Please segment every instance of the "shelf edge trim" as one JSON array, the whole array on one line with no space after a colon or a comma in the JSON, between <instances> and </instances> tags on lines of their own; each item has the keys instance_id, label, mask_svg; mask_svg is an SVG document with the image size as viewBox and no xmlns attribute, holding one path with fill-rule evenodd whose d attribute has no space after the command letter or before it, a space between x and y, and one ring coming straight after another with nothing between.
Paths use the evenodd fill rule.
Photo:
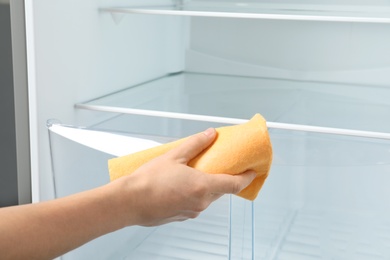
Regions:
<instances>
[{"instance_id":1,"label":"shelf edge trim","mask_svg":"<svg viewBox=\"0 0 390 260\"><path fill-rule=\"evenodd\" d=\"M75 105L76 108L81 109L96 111L115 113L139 115L162 117L178 119L209 122L229 124L241 124L249 121L245 119L200 115L181 113L160 111L129 108L120 108L107 106L82 104L80 103ZM306 132L311 132L325 134L330 134L348 136L362 137L380 139L385 139L390 140L390 133L357 130L337 128L326 127L295 124L275 122L267 122L267 127L273 129L277 129Z\"/></svg>"},{"instance_id":2,"label":"shelf edge trim","mask_svg":"<svg viewBox=\"0 0 390 260\"><path fill-rule=\"evenodd\" d=\"M331 22L348 22L371 23L390 23L390 18L380 17L379 18L373 17L351 17L345 16L307 15L285 14L276 14L254 13L241 13L225 12L203 11L170 10L139 9L125 8L101 8L100 11L113 13L132 14L162 15L192 16L203 17L228 18L236 18L257 19L280 20L312 21Z\"/></svg>"}]
</instances>

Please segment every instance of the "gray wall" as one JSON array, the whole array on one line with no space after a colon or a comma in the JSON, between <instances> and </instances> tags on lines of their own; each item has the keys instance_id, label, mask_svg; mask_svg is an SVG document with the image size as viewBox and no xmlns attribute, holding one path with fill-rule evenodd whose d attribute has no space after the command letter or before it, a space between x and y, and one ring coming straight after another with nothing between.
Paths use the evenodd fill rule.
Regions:
<instances>
[{"instance_id":1,"label":"gray wall","mask_svg":"<svg viewBox=\"0 0 390 260\"><path fill-rule=\"evenodd\" d=\"M18 204L18 193L16 151L15 121L14 106L13 79L12 60L11 30L10 19L10 8L8 4L0 4L0 121L1 119L0 128L0 207Z\"/></svg>"}]
</instances>

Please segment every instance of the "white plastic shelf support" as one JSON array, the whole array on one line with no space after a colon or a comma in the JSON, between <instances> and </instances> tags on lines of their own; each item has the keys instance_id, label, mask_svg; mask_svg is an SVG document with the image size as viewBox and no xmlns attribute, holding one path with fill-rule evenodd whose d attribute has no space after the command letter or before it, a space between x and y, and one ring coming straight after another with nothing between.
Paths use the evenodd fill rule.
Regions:
<instances>
[{"instance_id":1,"label":"white plastic shelf support","mask_svg":"<svg viewBox=\"0 0 390 260\"><path fill-rule=\"evenodd\" d=\"M227 18L261 19L274 20L307 21L336 22L374 23L390 23L390 6L384 5L379 6L339 5L313 5L291 4L287 5L275 4L217 4L219 3L198 4L189 2L188 4L172 6L150 6L128 7L109 7L101 8L100 11L115 14L135 14L158 15L170 15L181 16L204 17Z\"/></svg>"}]
</instances>

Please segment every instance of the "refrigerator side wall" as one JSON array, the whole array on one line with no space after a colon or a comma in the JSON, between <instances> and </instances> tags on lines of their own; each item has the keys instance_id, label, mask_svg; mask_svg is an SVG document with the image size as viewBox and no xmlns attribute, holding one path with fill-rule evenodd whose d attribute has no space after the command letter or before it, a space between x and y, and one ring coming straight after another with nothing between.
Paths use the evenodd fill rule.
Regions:
<instances>
[{"instance_id":1,"label":"refrigerator side wall","mask_svg":"<svg viewBox=\"0 0 390 260\"><path fill-rule=\"evenodd\" d=\"M45 200L53 197L49 147L46 123L47 119L56 118L67 124L91 125L113 115L100 116L92 112L74 110L74 104L96 98L148 80L160 77L166 74L183 70L184 66L184 40L182 34L184 23L180 22L184 18L174 17L142 16L113 16L109 13L98 10L105 5L123 5L125 1L100 1L96 0L78 1L57 1L43 0L41 1L29 1L30 9L26 13L30 18L28 32L34 38L30 38L29 69L31 73L30 84L31 133L36 136L37 142L32 145L32 150L38 156L36 164L32 171L34 176L38 176L40 187L36 186L35 190L39 189L39 200ZM172 1L132 1L132 4L170 4Z\"/></svg>"}]
</instances>

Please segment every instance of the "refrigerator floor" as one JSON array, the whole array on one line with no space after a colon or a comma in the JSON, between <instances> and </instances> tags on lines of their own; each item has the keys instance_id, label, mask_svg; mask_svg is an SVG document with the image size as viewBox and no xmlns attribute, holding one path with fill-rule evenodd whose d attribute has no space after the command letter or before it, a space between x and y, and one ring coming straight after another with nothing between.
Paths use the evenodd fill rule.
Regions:
<instances>
[{"instance_id":1,"label":"refrigerator floor","mask_svg":"<svg viewBox=\"0 0 390 260\"><path fill-rule=\"evenodd\" d=\"M363 259L367 260L390 259L390 220L377 212L345 212L328 209L318 209L290 210L269 206L255 207L256 217L253 235L251 229L252 225L247 223L241 226L233 226L231 237L231 249L229 247L225 224L229 221L227 216L209 215L203 219L163 226L157 229L137 248L124 259L221 259L267 259L284 260L347 259ZM254 238L254 249L252 253L252 234Z\"/></svg>"},{"instance_id":2,"label":"refrigerator floor","mask_svg":"<svg viewBox=\"0 0 390 260\"><path fill-rule=\"evenodd\" d=\"M390 259L390 221L384 215L377 212L348 212L336 211L329 209L303 210L292 211L281 234L271 247L264 247L262 241L266 239L261 233L261 229L256 229L255 248L255 259L300 260L329 259ZM262 252L265 249L268 253Z\"/></svg>"},{"instance_id":3,"label":"refrigerator floor","mask_svg":"<svg viewBox=\"0 0 390 260\"><path fill-rule=\"evenodd\" d=\"M218 203L210 206L199 218L182 222L172 223L158 227L136 248L128 255L123 259L157 259L161 260L170 259L222 259L220 260L228 259L229 241L229 215L228 211L229 207L229 197L223 197Z\"/></svg>"},{"instance_id":4,"label":"refrigerator floor","mask_svg":"<svg viewBox=\"0 0 390 260\"><path fill-rule=\"evenodd\" d=\"M243 225L240 232L237 224L232 231L231 238L231 248L228 250L228 241L224 223L229 220L227 216L208 216L210 220L206 220L175 224L174 228L169 225L158 229L152 234L133 252L126 259L229 259L228 253L230 250L230 259L267 259L283 260L347 259L390 259L390 220L378 212L345 212L328 209L321 209L287 210L282 208L268 207L260 207L255 210L256 217L254 231L254 258L252 256L251 225ZM190 237L185 235L191 233Z\"/></svg>"}]
</instances>

